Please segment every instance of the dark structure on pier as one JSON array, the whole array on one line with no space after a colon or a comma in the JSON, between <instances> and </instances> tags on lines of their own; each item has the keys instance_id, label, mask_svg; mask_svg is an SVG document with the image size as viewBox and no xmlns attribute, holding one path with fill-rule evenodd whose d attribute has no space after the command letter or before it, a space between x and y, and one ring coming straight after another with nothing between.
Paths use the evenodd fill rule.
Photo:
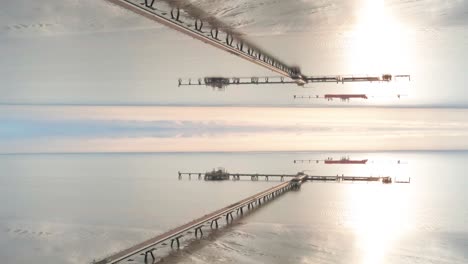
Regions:
<instances>
[{"instance_id":1,"label":"dark structure on pier","mask_svg":"<svg viewBox=\"0 0 468 264\"><path fill-rule=\"evenodd\" d=\"M217 169L213 169L213 171L205 173L204 178L206 180L216 181L223 180L229 180L230 176L230 174L226 172L227 171L223 168L219 168Z\"/></svg>"}]
</instances>

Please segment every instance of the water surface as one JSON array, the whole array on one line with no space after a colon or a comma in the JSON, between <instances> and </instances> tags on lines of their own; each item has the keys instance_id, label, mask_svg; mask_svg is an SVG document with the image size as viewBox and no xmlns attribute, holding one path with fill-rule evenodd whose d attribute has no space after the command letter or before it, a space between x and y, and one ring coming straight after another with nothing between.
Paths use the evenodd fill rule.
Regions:
<instances>
[{"instance_id":1,"label":"water surface","mask_svg":"<svg viewBox=\"0 0 468 264\"><path fill-rule=\"evenodd\" d=\"M177 171L205 171L217 166L225 166L230 172L293 173L304 170L308 174L383 175L397 176L401 179L412 177L409 185L306 183L299 192L290 192L241 220L227 230L192 245L166 259L183 263L432 263L466 263L468 259L468 199L465 194L468 184L465 176L467 152L407 152L353 153L352 158L368 158L374 162L367 165L344 166L340 165L294 164L293 159L319 159L331 156L339 158L341 153L266 152L262 153L242 153L100 154L56 154L0 155L0 199L2 203L0 210L0 255L5 263L85 263L131 245L276 184L272 181L207 182L195 180L177 180ZM407 164L396 165L398 159Z\"/></svg>"}]
</instances>

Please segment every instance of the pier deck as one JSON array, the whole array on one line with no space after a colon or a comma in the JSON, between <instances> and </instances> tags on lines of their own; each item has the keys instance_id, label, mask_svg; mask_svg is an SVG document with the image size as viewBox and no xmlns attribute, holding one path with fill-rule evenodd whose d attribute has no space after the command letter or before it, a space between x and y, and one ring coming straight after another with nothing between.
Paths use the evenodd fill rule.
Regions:
<instances>
[{"instance_id":1,"label":"pier deck","mask_svg":"<svg viewBox=\"0 0 468 264\"><path fill-rule=\"evenodd\" d=\"M400 183L409 183L409 181L393 181L392 177L388 176L352 176L338 175L334 176L328 175L308 175L301 172L296 173L298 174L278 174L238 173L224 173L227 180L239 180L242 178L249 178L253 181L258 181L262 176L267 182L271 178L275 178L282 181L286 178L292 178L304 176L306 181L315 181L338 182L374 182L393 183L391 182ZM180 180L185 176L191 179L192 176L196 177L199 181L200 179L210 180L205 178L206 173L194 172L178 172L179 178Z\"/></svg>"}]
</instances>

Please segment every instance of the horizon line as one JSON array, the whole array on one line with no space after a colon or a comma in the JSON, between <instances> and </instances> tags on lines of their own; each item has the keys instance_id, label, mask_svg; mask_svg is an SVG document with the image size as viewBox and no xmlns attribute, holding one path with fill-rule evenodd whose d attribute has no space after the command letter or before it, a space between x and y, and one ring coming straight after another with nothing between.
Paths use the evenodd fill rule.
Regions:
<instances>
[{"instance_id":1,"label":"horizon line","mask_svg":"<svg viewBox=\"0 0 468 264\"><path fill-rule=\"evenodd\" d=\"M118 103L47 103L8 103L0 102L0 106L52 106L75 107L194 107L201 108L205 107L207 108L216 107L249 108L338 108L377 108L400 109L468 109L468 105L459 104L445 105L422 104L420 105L337 105L315 104L314 105L302 104L295 105L289 104L193 104L175 103L177 104L169 103L166 104L162 103Z\"/></svg>"},{"instance_id":2,"label":"horizon line","mask_svg":"<svg viewBox=\"0 0 468 264\"><path fill-rule=\"evenodd\" d=\"M93 154L97 155L108 154L120 155L125 154L240 154L244 153L245 154L249 153L253 154L272 153L346 153L415 153L422 153L459 152L468 152L468 149L417 149L399 150L395 149L393 150L269 150L247 151L195 151L149 151L145 152L143 151L109 152L105 151L87 152L21 152L1 153L0 151L0 156L27 155L80 155Z\"/></svg>"}]
</instances>

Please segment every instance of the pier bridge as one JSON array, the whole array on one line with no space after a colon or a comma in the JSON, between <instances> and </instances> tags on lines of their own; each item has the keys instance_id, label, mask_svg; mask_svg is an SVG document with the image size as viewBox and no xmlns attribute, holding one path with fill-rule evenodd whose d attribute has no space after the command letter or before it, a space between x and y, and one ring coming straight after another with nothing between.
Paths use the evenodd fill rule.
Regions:
<instances>
[{"instance_id":1,"label":"pier bridge","mask_svg":"<svg viewBox=\"0 0 468 264\"><path fill-rule=\"evenodd\" d=\"M91 262L95 264L102 264L125 263L131 262L140 257L145 263L151 258L152 262L156 259L154 253L158 248L170 246L172 248L180 249L181 239L191 236L192 238L199 239L203 237L203 229L218 229L220 226L220 221L224 220L226 225L232 223L235 217L239 217L243 215L245 211L251 211L285 193L291 190L297 190L306 179L306 175L297 176L292 179L234 203L194 220L161 234L114 254L99 261Z\"/></svg>"},{"instance_id":2,"label":"pier bridge","mask_svg":"<svg viewBox=\"0 0 468 264\"><path fill-rule=\"evenodd\" d=\"M288 65L277 57L270 54L264 50L245 39L242 33L236 31L215 17L208 14L203 10L195 6L188 1L172 0L105 0L121 7L180 32L214 47L222 50L270 70L284 77L292 79L295 84L302 85L307 82L298 67Z\"/></svg>"}]
</instances>

